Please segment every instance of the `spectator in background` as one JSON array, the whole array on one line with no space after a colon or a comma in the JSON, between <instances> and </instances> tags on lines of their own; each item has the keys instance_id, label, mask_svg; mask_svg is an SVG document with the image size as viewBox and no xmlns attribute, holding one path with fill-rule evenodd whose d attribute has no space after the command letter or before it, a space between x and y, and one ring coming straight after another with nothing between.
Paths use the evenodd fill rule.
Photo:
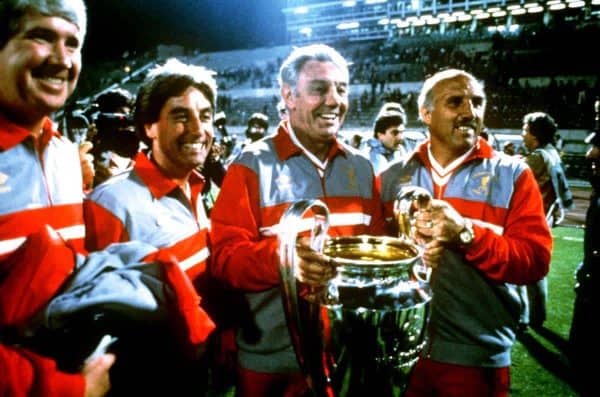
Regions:
<instances>
[{"instance_id":1,"label":"spectator in background","mask_svg":"<svg viewBox=\"0 0 600 397\"><path fill-rule=\"evenodd\" d=\"M73 269L74 253L55 233L44 232L46 225L57 230L71 246L83 253L82 175L77 147L55 130L49 116L60 109L75 89L81 70L81 51L86 31L86 9L82 0L3 0L0 8L0 276L0 340L0 395L16 397L29 396L104 396L110 387L109 370L116 358L111 354L104 354L84 364L79 373L67 373L58 369L55 361L23 346L19 339L19 332L29 328L33 317L49 302ZM33 278L25 272L37 265L44 276Z\"/></svg>"},{"instance_id":2,"label":"spectator in background","mask_svg":"<svg viewBox=\"0 0 600 397\"><path fill-rule=\"evenodd\" d=\"M86 116L82 113L71 112L63 118L61 125L61 129L66 135L69 140L79 145L79 151L81 163L83 182L83 188L85 193L89 192L93 186L95 175L94 157L90 152L94 145L88 140L88 133L90 129L90 124Z\"/></svg>"},{"instance_id":3,"label":"spectator in background","mask_svg":"<svg viewBox=\"0 0 600 397\"><path fill-rule=\"evenodd\" d=\"M266 134L269 127L269 119L267 115L262 113L257 113L252 114L248 120L246 129L245 134L248 139L247 144L251 143L263 138Z\"/></svg>"},{"instance_id":4,"label":"spectator in background","mask_svg":"<svg viewBox=\"0 0 600 397\"><path fill-rule=\"evenodd\" d=\"M430 283L433 293L426 345L411 375L405 397L442 396L448 397L477 396L509 396L511 349L515 340L521 304L518 298L515 284L532 283L544 277L548 270L553 239L544 218L542 200L533 175L522 160L499 155L479 134L483 127L486 99L482 85L474 76L462 70L448 69L437 73L425 81L418 102L420 119L428 126L430 138L418 147L415 152L389 167L379 177L386 215L393 220L393 204L401 187L409 185L419 186L430 192L433 198L416 212L415 231L417 241L424 243L423 262L433 268Z\"/></svg>"},{"instance_id":5,"label":"spectator in background","mask_svg":"<svg viewBox=\"0 0 600 397\"><path fill-rule=\"evenodd\" d=\"M263 138L266 134L269 126L269 119L267 115L259 112L254 112L249 118L247 122L247 127L245 131L246 139L236 145L227 163L231 163L243 150L249 144Z\"/></svg>"},{"instance_id":6,"label":"spectator in background","mask_svg":"<svg viewBox=\"0 0 600 397\"><path fill-rule=\"evenodd\" d=\"M600 330L597 321L593 320L597 315L600 302L600 286L598 282L600 278L598 273L600 268L600 102L596 101L596 124L595 131L589 134L585 141L590 146L586 156L591 168L590 179L592 190L589 206L586 215L584 238L584 257L576 272L575 299L569 339L569 354L576 383L576 388L582 397L595 397L598 393L597 371L594 365L590 365L590 358L598 351Z\"/></svg>"},{"instance_id":7,"label":"spectator in background","mask_svg":"<svg viewBox=\"0 0 600 397\"><path fill-rule=\"evenodd\" d=\"M63 128L63 132L64 130L68 139L75 143L80 144L87 140L88 131L90 124L88 119L85 115L81 113L77 113L73 112L64 118L65 122Z\"/></svg>"},{"instance_id":8,"label":"spectator in background","mask_svg":"<svg viewBox=\"0 0 600 397\"><path fill-rule=\"evenodd\" d=\"M124 171L133 165L132 160L140 149L140 140L136 134L131 115L133 104L133 95L127 90L120 88L115 88L99 95L96 99L98 110L94 117L95 134L92 140L93 146L92 153L94 157L96 173L94 186L99 185L111 176Z\"/></svg>"},{"instance_id":9,"label":"spectator in background","mask_svg":"<svg viewBox=\"0 0 600 397\"><path fill-rule=\"evenodd\" d=\"M197 286L203 285L209 252L208 243L209 222L203 207L202 194L205 180L197 170L207 159L214 139L213 118L217 87L212 72L202 67L184 64L174 58L151 70L139 89L136 99L134 117L136 130L149 150L137 154L132 168L96 187L85 202L85 217L87 229L86 246L89 250L103 249L112 243L135 240L150 244L161 249L166 249L176 257L181 268ZM194 360L189 361L163 348L172 344L159 342L141 336L132 343L153 346L152 361L145 357L133 357L122 370L123 378L119 378L121 390L129 390L133 394L160 395L186 393L203 394L207 382L205 369Z\"/></svg>"},{"instance_id":10,"label":"spectator in background","mask_svg":"<svg viewBox=\"0 0 600 397\"><path fill-rule=\"evenodd\" d=\"M407 151L403 146L403 132L405 128L406 118L406 114L402 106L398 103L393 102L389 102L384 104L378 113L375 119L373 137L368 139L362 146L362 151L372 163L375 174L379 174L390 163L406 155Z\"/></svg>"},{"instance_id":11,"label":"spectator in background","mask_svg":"<svg viewBox=\"0 0 600 397\"><path fill-rule=\"evenodd\" d=\"M222 149L221 156L224 160L225 159L229 158L236 144L236 140L235 136L230 135L227 129L227 118L225 112L221 111L215 114L214 126L219 133L220 137L219 143Z\"/></svg>"},{"instance_id":12,"label":"spectator in background","mask_svg":"<svg viewBox=\"0 0 600 397\"><path fill-rule=\"evenodd\" d=\"M532 170L542 196L546 218L550 227L554 226L557 219L562 217L559 213L563 207L571 204L561 202L559 189L553 181L552 167L562 167L560 156L554 145L557 134L557 124L551 116L542 112L527 113L523 118L522 136L524 145L529 152L525 157L526 162ZM534 284L527 286L527 296L524 300L525 308L523 322L523 327L528 325L534 328L542 327L547 315L547 301L548 295L547 278L543 279Z\"/></svg>"},{"instance_id":13,"label":"spectator in background","mask_svg":"<svg viewBox=\"0 0 600 397\"><path fill-rule=\"evenodd\" d=\"M503 148L502 148L504 153L510 156L512 156L516 154L514 142L508 141L503 144Z\"/></svg>"},{"instance_id":14,"label":"spectator in background","mask_svg":"<svg viewBox=\"0 0 600 397\"><path fill-rule=\"evenodd\" d=\"M329 235L381 234L383 225L371 166L363 156L357 154L336 138L348 110L349 71L346 60L333 48L323 45L312 45L294 49L281 66L279 78L281 96L287 107L287 119L280 123L276 133L250 144L230 165L211 215L211 239L213 250L211 269L214 276L243 293L250 309L253 329L241 327L237 335L238 353L238 370L236 393L238 397L284 396L303 396L307 387L292 346L282 305L280 288L277 225L286 208L297 199L321 199L328 205L332 213ZM300 278L312 284L318 284L334 276L335 272L322 255L312 250L305 238L300 240L298 249ZM344 219L343 224L336 223L335 219Z\"/></svg>"}]
</instances>

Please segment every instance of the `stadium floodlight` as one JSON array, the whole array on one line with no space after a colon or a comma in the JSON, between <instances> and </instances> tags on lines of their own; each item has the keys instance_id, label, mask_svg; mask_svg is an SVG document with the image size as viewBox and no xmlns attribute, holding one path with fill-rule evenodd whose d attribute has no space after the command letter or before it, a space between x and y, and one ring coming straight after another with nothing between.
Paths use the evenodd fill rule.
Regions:
<instances>
[{"instance_id":1,"label":"stadium floodlight","mask_svg":"<svg viewBox=\"0 0 600 397\"><path fill-rule=\"evenodd\" d=\"M568 5L569 8L580 8L585 6L585 2L583 1L572 1L574 2L569 2Z\"/></svg>"},{"instance_id":2,"label":"stadium floodlight","mask_svg":"<svg viewBox=\"0 0 600 397\"><path fill-rule=\"evenodd\" d=\"M336 29L341 30L355 29L359 27L360 25L361 24L357 21L352 21L350 22L345 22L339 23L336 27Z\"/></svg>"},{"instance_id":3,"label":"stadium floodlight","mask_svg":"<svg viewBox=\"0 0 600 397\"><path fill-rule=\"evenodd\" d=\"M562 10L566 8L566 4L562 3L555 3L557 4L553 4L549 5L549 10L554 11Z\"/></svg>"},{"instance_id":4,"label":"stadium floodlight","mask_svg":"<svg viewBox=\"0 0 600 397\"><path fill-rule=\"evenodd\" d=\"M365 4L369 5L374 4L384 3L388 1L386 0L365 0Z\"/></svg>"},{"instance_id":5,"label":"stadium floodlight","mask_svg":"<svg viewBox=\"0 0 600 397\"><path fill-rule=\"evenodd\" d=\"M312 34L312 28L310 27L301 27L303 28L299 29L299 33L300 33L306 36L310 37Z\"/></svg>"},{"instance_id":6,"label":"stadium floodlight","mask_svg":"<svg viewBox=\"0 0 600 397\"><path fill-rule=\"evenodd\" d=\"M342 4L343 7L354 7L356 5L356 1L350 0L346 0L348 1L343 1Z\"/></svg>"},{"instance_id":7,"label":"stadium floodlight","mask_svg":"<svg viewBox=\"0 0 600 397\"><path fill-rule=\"evenodd\" d=\"M304 6L300 6L302 7L297 7L293 10L294 14L307 14L309 11L308 7Z\"/></svg>"},{"instance_id":8,"label":"stadium floodlight","mask_svg":"<svg viewBox=\"0 0 600 397\"><path fill-rule=\"evenodd\" d=\"M517 8L519 9L515 9L511 10L511 15L522 15L528 13L526 12L528 11L523 8Z\"/></svg>"},{"instance_id":9,"label":"stadium floodlight","mask_svg":"<svg viewBox=\"0 0 600 397\"><path fill-rule=\"evenodd\" d=\"M527 9L527 12L530 13L539 13L544 11L544 8L541 6L537 6L539 7L532 7Z\"/></svg>"}]
</instances>

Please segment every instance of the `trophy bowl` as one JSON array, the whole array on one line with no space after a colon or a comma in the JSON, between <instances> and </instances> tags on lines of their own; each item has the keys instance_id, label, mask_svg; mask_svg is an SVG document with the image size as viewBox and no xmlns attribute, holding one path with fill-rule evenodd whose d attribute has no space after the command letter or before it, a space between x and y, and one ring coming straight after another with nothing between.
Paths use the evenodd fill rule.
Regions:
<instances>
[{"instance_id":1,"label":"trophy bowl","mask_svg":"<svg viewBox=\"0 0 600 397\"><path fill-rule=\"evenodd\" d=\"M336 263L337 275L321 288L313 288L303 285L293 275L292 255L282 255L282 267L283 297L289 329L298 360L315 395L345 397L370 395L399 397L406 387L408 376L425 342L425 329L429 316L430 289L428 280L420 277L421 248L407 239L381 236L360 235L325 239L322 252ZM318 203L305 203L304 207L310 205L325 206ZM291 248L284 242L283 252ZM294 232L289 236L295 242Z\"/></svg>"}]
</instances>

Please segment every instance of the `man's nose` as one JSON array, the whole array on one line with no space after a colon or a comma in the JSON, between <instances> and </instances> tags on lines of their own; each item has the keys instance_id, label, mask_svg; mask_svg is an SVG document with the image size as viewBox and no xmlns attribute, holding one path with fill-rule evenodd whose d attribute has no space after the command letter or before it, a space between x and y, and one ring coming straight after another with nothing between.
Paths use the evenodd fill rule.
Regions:
<instances>
[{"instance_id":1,"label":"man's nose","mask_svg":"<svg viewBox=\"0 0 600 397\"><path fill-rule=\"evenodd\" d=\"M73 61L71 51L63 41L59 40L53 45L52 52L52 60L57 63L63 66L67 69L71 69L73 65Z\"/></svg>"},{"instance_id":2,"label":"man's nose","mask_svg":"<svg viewBox=\"0 0 600 397\"><path fill-rule=\"evenodd\" d=\"M328 105L335 106L339 105L342 101L342 95L340 95L335 85L332 85L329 89L326 94L325 103Z\"/></svg>"}]
</instances>

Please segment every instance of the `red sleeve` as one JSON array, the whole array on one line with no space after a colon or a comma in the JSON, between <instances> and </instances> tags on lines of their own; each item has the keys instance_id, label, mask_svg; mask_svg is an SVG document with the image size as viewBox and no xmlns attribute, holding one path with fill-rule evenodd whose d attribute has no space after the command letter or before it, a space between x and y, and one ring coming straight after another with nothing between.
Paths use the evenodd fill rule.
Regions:
<instances>
[{"instance_id":1,"label":"red sleeve","mask_svg":"<svg viewBox=\"0 0 600 397\"><path fill-rule=\"evenodd\" d=\"M279 284L278 255L279 244L276 237L270 237L262 238L259 232L259 211L258 180L256 175L248 168L238 164L232 164L228 169L227 173L217 199L211 213L211 229L210 236L212 249L211 272L214 276L226 282L235 288L250 291L259 291L271 288Z\"/></svg>"},{"instance_id":2,"label":"red sleeve","mask_svg":"<svg viewBox=\"0 0 600 397\"><path fill-rule=\"evenodd\" d=\"M85 389L85 378L80 374L69 374L58 370L54 361L43 357L23 349L17 349L0 344L0 395L15 397L83 397Z\"/></svg>"},{"instance_id":3,"label":"red sleeve","mask_svg":"<svg viewBox=\"0 0 600 397\"><path fill-rule=\"evenodd\" d=\"M538 187L531 171L527 169L522 173L514 187L514 194L508 211L503 233L499 235L487 228L474 225L475 239L466 252L466 259L484 273L489 278L493 280L518 284L526 284L538 281L546 275L549 270L553 240L544 216L542 200Z\"/></svg>"},{"instance_id":4,"label":"red sleeve","mask_svg":"<svg viewBox=\"0 0 600 397\"><path fill-rule=\"evenodd\" d=\"M130 240L128 233L121 221L107 209L91 200L86 199L83 206L86 229L85 247L90 252L103 249L111 243L120 242L125 242Z\"/></svg>"}]
</instances>

